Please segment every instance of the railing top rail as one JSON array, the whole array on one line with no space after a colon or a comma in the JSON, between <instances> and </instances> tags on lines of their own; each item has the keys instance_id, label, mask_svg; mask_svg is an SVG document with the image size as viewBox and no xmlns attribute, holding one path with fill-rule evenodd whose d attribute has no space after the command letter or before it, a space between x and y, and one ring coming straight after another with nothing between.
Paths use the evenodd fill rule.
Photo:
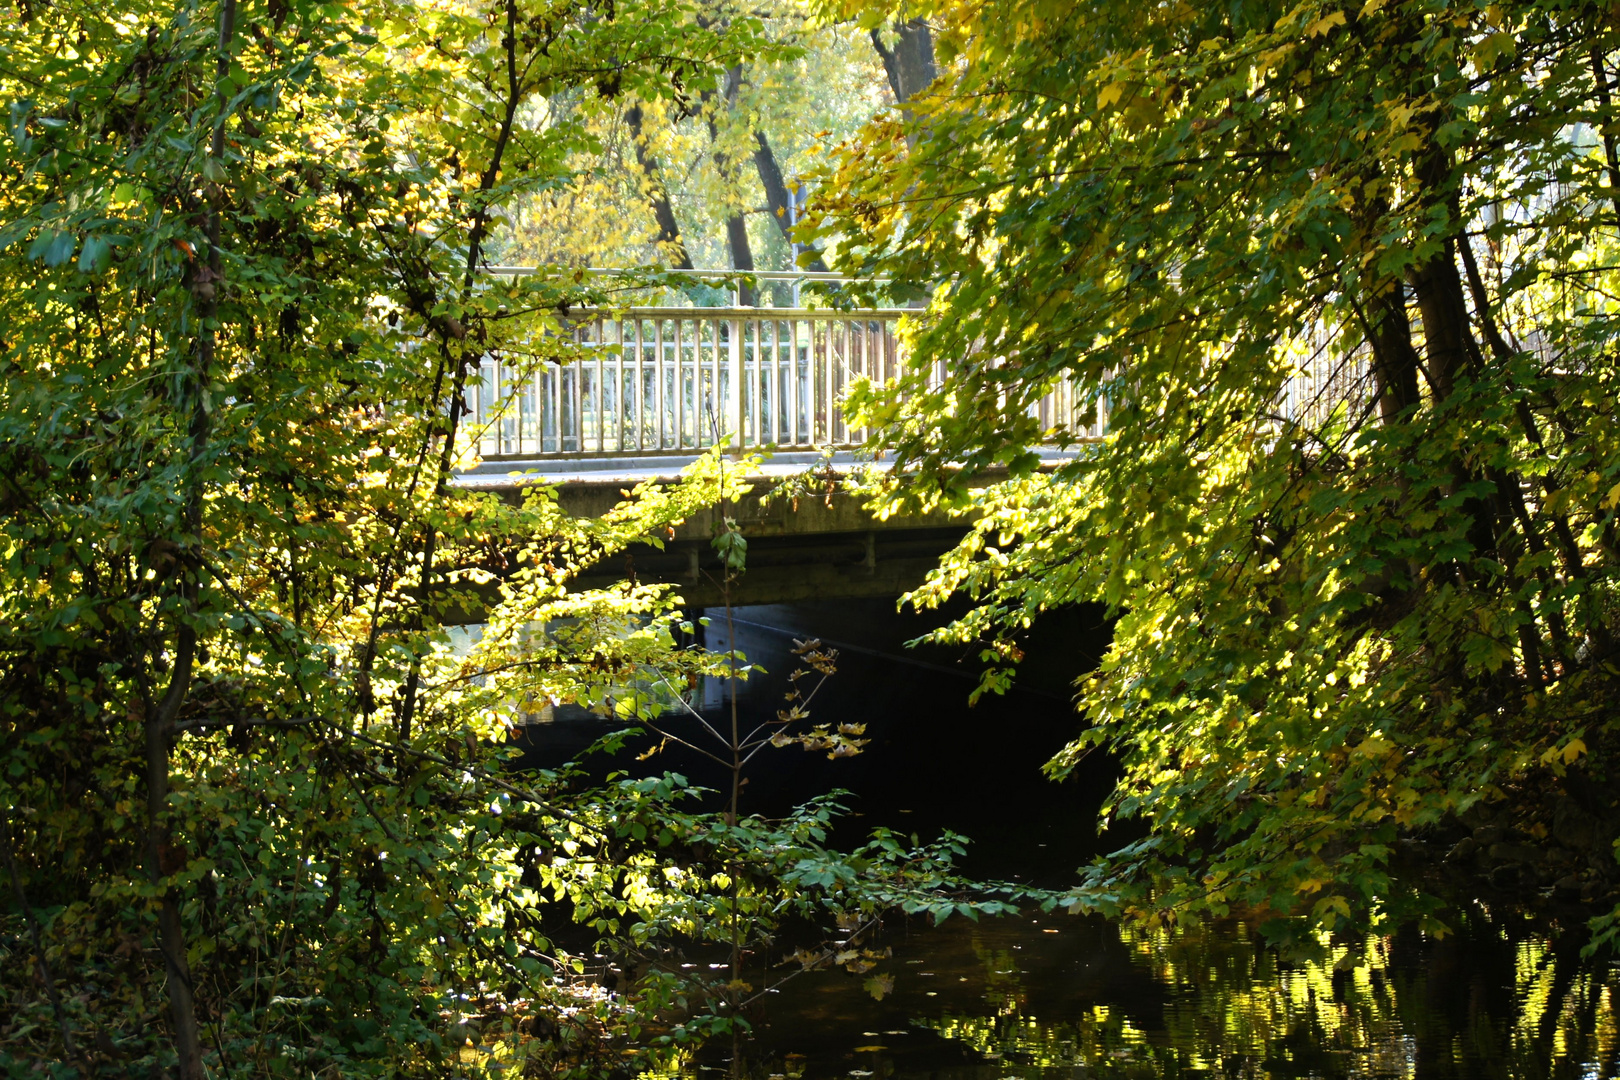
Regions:
<instances>
[{"instance_id":1,"label":"railing top rail","mask_svg":"<svg viewBox=\"0 0 1620 1080\"><path fill-rule=\"evenodd\" d=\"M832 272L798 271L722 270L674 269L664 270L613 268L584 268L583 272L593 276L614 277L646 272L703 280L729 281L744 278L760 281L849 283L861 282L879 284L887 282L887 278L860 279ZM485 273L503 276L524 276L544 272L552 268L536 266L513 266L500 265L485 267ZM579 272L565 268L557 268L563 272Z\"/></svg>"},{"instance_id":2,"label":"railing top rail","mask_svg":"<svg viewBox=\"0 0 1620 1080\"><path fill-rule=\"evenodd\" d=\"M811 308L793 307L698 307L625 305L627 306L588 307L573 309L569 317L583 320L621 317L742 320L746 321L797 320L835 321L850 319L878 319L891 320L911 312L905 308L871 308L843 309L828 307Z\"/></svg>"}]
</instances>

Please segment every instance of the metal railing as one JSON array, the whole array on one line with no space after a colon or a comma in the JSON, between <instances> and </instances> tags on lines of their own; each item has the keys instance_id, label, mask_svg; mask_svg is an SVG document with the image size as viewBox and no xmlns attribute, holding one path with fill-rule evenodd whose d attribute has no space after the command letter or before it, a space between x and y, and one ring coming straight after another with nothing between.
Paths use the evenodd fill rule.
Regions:
<instances>
[{"instance_id":1,"label":"metal railing","mask_svg":"<svg viewBox=\"0 0 1620 1080\"><path fill-rule=\"evenodd\" d=\"M1282 346L1290 362L1290 372L1277 398L1275 419L1316 430L1338 414L1344 423L1354 423L1364 415L1371 401L1372 390L1371 355L1364 343L1360 343L1345 356L1334 348L1343 329L1313 321Z\"/></svg>"}]
</instances>

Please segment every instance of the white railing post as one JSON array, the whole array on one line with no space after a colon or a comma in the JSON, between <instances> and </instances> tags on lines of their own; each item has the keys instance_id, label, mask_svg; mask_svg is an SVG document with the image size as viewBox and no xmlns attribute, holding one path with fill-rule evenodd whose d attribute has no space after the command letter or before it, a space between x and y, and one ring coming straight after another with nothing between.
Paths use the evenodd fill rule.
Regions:
<instances>
[{"instance_id":1,"label":"white railing post","mask_svg":"<svg viewBox=\"0 0 1620 1080\"><path fill-rule=\"evenodd\" d=\"M729 384L726 414L736 441L736 447L740 451L744 444L747 395L744 393L743 334L744 321L740 318L734 318L730 321Z\"/></svg>"},{"instance_id":2,"label":"white railing post","mask_svg":"<svg viewBox=\"0 0 1620 1080\"><path fill-rule=\"evenodd\" d=\"M732 308L716 309L670 306L632 307L620 313L584 310L565 320L575 349L520 379L519 368L491 357L479 386L469 389L468 408L482 426L479 451L492 459L533 457L565 459L701 449L716 434L733 437L735 451L769 444L802 449L849 447L863 434L843 424L842 398L851 377L862 373L878 378L899 366L892 337L900 311L877 309L855 312L799 307L766 311L742 308L734 291ZM761 272L763 281L840 280L833 274ZM734 290L742 283L738 274L694 274L699 280L730 279ZM495 274L523 274L524 268L499 267ZM766 346L766 314L770 314L770 344Z\"/></svg>"}]
</instances>

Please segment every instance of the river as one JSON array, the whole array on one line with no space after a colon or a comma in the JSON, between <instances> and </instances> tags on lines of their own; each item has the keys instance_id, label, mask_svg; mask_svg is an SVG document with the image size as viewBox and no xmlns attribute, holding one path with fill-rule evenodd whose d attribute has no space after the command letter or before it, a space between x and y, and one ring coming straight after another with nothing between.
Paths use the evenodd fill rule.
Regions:
<instances>
[{"instance_id":1,"label":"river","mask_svg":"<svg viewBox=\"0 0 1620 1080\"><path fill-rule=\"evenodd\" d=\"M917 1080L1024 1078L1335 1077L1493 1078L1612 1077L1620 1070L1619 973L1612 962L1581 961L1576 940L1559 942L1509 926L1478 924L1440 941L1412 932L1319 941L1291 956L1266 947L1248 928L1234 922L1176 934L1133 931L1097 919L1048 915L970 923L965 920L890 934L894 989L876 1002L853 976L810 974L784 985L756 1018L755 1040L748 1049L750 1074L819 1080L839 1077ZM724 1054L712 1052L690 1071L725 1070Z\"/></svg>"},{"instance_id":2,"label":"river","mask_svg":"<svg viewBox=\"0 0 1620 1080\"><path fill-rule=\"evenodd\" d=\"M1035 913L993 920L892 921L868 948L893 952L871 973L813 972L786 979L753 1012L744 1071L763 1080L999 1080L1003 1078L1253 1077L1588 1078L1620 1076L1620 970L1609 960L1580 958L1581 936L1528 925L1481 908L1468 912L1459 931L1439 940L1412 930L1314 940L1287 953L1268 947L1251 927L1236 921L1172 933L1116 925L1097 918ZM1097 610L1071 612L1031 634L1023 676L1014 692L967 707L975 666L970 650L903 646L928 624L884 605L832 603L733 611L736 644L768 669L743 692L750 713L774 707L791 642L815 635L840 650L839 670L817 701L818 719L862 720L873 742L848 762L784 749L751 774L743 809L772 815L831 787L850 789L853 813L834 840L854 844L875 824L904 829L928 839L946 828L973 838L965 871L1061 889L1089 857L1138 834L1128 822L1099 837L1095 813L1115 774L1100 756L1062 784L1043 779L1039 766L1078 731L1069 684L1106 649L1108 629ZM601 724L578 716L532 732L536 764L561 761L600 733ZM693 1080L732 1071L728 1047L710 1046L684 1067ZM649 763L718 787L701 761L671 751ZM709 647L727 647L722 612L710 611ZM874 973L893 986L876 1000L869 988Z\"/></svg>"}]
</instances>

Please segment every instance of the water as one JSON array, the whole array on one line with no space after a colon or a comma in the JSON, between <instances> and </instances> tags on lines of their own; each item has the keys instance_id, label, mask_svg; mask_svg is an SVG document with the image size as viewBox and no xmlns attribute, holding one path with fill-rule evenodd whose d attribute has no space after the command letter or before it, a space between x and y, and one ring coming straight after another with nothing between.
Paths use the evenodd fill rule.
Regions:
<instances>
[{"instance_id":1,"label":"water","mask_svg":"<svg viewBox=\"0 0 1620 1080\"><path fill-rule=\"evenodd\" d=\"M1045 915L972 924L964 921L889 935L894 954L880 969L894 976L893 992L875 1002L856 977L810 973L785 984L756 1019L756 1038L747 1051L751 1074L797 1080L877 1077L898 1080L997 1080L1001 1078L1356 1077L1611 1077L1620 1070L1620 1032L1615 1013L1620 976L1612 962L1580 961L1577 941L1558 942L1484 925L1440 941L1413 933L1318 941L1310 951L1287 958L1266 947L1240 923L1175 935L1132 931L1095 919ZM713 1053L691 1069L698 1075L726 1067Z\"/></svg>"},{"instance_id":2,"label":"water","mask_svg":"<svg viewBox=\"0 0 1620 1080\"><path fill-rule=\"evenodd\" d=\"M873 944L893 952L871 973L817 972L789 977L754 1010L744 1072L761 1080L999 1080L1025 1078L1588 1078L1620 1076L1620 974L1608 960L1582 961L1577 932L1560 937L1479 911L1454 935L1439 941L1411 931L1362 938L1322 940L1293 955L1281 955L1236 921L1178 934L1142 932L1096 919L1047 914L989 921L893 922ZM831 787L850 788L852 814L834 841L854 844L875 824L917 832L925 841L947 828L974 838L965 871L1061 889L1093 854L1130 839L1130 832L1096 835L1096 811L1115 774L1099 755L1064 785L1042 779L1039 767L1079 730L1068 683L1094 663L1108 641L1100 612L1081 610L1035 630L1018 690L967 708L974 670L970 650L906 650L902 643L928 627L922 619L897 617L889 604L830 603L734 611L739 646L770 672L745 688L742 705L749 714L775 709L792 639L817 635L843 650L837 675L817 700L817 720L861 719L873 741L864 754L844 762L790 750L762 759L745 790L744 810L772 815ZM535 764L559 763L600 733L601 724L578 720L530 733ZM691 1080L730 1073L729 1046L711 1046L685 1066ZM696 756L670 753L641 767L685 771L698 783L722 786ZM875 975L892 980L892 989L875 1001L864 984ZM757 987L792 974L779 968L746 976Z\"/></svg>"}]
</instances>

